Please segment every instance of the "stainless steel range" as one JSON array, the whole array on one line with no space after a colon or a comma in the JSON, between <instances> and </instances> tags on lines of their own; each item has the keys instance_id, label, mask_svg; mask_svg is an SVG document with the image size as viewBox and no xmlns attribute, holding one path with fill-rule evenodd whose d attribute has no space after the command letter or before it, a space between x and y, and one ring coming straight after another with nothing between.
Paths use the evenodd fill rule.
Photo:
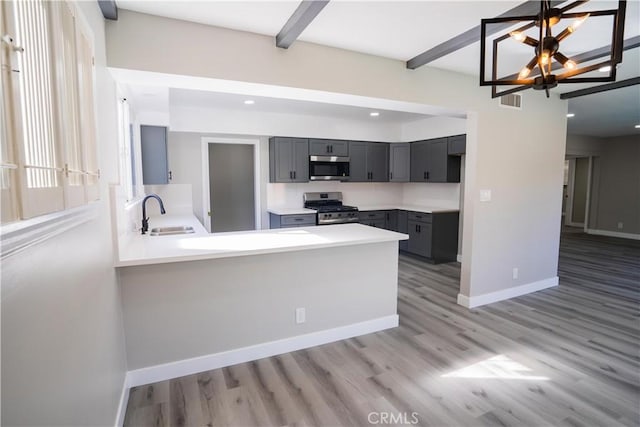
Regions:
<instances>
[{"instance_id":1,"label":"stainless steel range","mask_svg":"<svg viewBox=\"0 0 640 427\"><path fill-rule=\"evenodd\" d=\"M359 213L357 207L342 205L342 192L329 192L325 193L315 192L309 192L303 194L304 206L306 208L317 210L317 217L316 221L317 225L324 225L359 222Z\"/></svg>"}]
</instances>

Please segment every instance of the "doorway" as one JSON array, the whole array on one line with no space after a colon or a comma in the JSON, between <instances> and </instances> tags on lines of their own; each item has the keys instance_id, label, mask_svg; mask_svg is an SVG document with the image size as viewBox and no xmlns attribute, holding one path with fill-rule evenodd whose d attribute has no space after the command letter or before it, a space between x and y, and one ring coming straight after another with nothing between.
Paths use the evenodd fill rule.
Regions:
<instances>
[{"instance_id":1,"label":"doorway","mask_svg":"<svg viewBox=\"0 0 640 427\"><path fill-rule=\"evenodd\" d=\"M207 230L212 233L253 230L260 228L259 201L259 165L258 140L242 140L207 138L203 138L203 216L205 220Z\"/></svg>"},{"instance_id":2,"label":"doorway","mask_svg":"<svg viewBox=\"0 0 640 427\"><path fill-rule=\"evenodd\" d=\"M587 220L587 210L589 194L590 168L590 159L587 157L577 157L568 159L568 177L567 194L565 210L565 225L572 227L580 227L584 228Z\"/></svg>"}]
</instances>

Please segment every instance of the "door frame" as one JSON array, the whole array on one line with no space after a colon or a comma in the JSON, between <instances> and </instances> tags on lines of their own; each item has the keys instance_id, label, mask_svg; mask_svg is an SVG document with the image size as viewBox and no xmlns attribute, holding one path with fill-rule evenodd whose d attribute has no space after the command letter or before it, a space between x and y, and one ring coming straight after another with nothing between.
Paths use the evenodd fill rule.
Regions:
<instances>
[{"instance_id":1,"label":"door frame","mask_svg":"<svg viewBox=\"0 0 640 427\"><path fill-rule=\"evenodd\" d=\"M567 188L567 193L568 197L565 215L565 225L573 227L581 227L585 232L587 231L590 218L590 214L591 196L593 176L593 156L581 155L573 155L565 159L569 161L569 176ZM576 160L579 159L588 159L585 207L585 219L583 223L577 223L573 222L573 204L575 188Z\"/></svg>"},{"instance_id":2,"label":"door frame","mask_svg":"<svg viewBox=\"0 0 640 427\"><path fill-rule=\"evenodd\" d=\"M210 206L210 202L209 149L209 144L233 144L252 145L254 154L254 205L255 209L254 216L254 229L261 229L261 214L260 179L261 175L260 160L260 138L230 138L208 137L201 137L202 181L202 201L203 199L202 213L205 227L210 234L211 232L211 216L209 216Z\"/></svg>"}]
</instances>

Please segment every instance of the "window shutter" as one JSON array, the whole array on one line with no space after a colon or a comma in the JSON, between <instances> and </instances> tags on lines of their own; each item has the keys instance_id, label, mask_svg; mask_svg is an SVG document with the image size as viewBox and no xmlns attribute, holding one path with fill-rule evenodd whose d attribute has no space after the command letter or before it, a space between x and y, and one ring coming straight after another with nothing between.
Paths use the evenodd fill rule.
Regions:
<instances>
[{"instance_id":1,"label":"window shutter","mask_svg":"<svg viewBox=\"0 0 640 427\"><path fill-rule=\"evenodd\" d=\"M54 20L59 24L55 39L56 65L56 72L58 93L63 94L60 98L60 113L58 117L60 133L61 150L64 161L65 173L64 185L65 203L66 209L86 203L85 186L86 179L83 170L83 153L80 135L78 77L76 47L76 19L69 5L65 2L54 2L50 5L54 11Z\"/></svg>"},{"instance_id":2,"label":"window shutter","mask_svg":"<svg viewBox=\"0 0 640 427\"><path fill-rule=\"evenodd\" d=\"M94 105L94 55L92 38L90 36L84 25L77 25L77 57L79 84L79 93L80 119L82 124L81 133L82 145L84 149L84 169L86 176L86 194L89 201L97 200L99 197L99 167L97 158L96 135L96 121Z\"/></svg>"},{"instance_id":3,"label":"window shutter","mask_svg":"<svg viewBox=\"0 0 640 427\"><path fill-rule=\"evenodd\" d=\"M54 78L52 71L53 63L51 44L52 37L50 3L43 1L18 1L13 3L16 28L16 43L25 49L18 54L19 86L19 99L14 101L20 108L14 108L18 126L14 135L21 143L16 144L19 156L18 168L21 183L22 213L24 218L28 218L46 213L64 209L62 178L63 166L59 161L60 155L57 149L55 112L56 98L53 84Z\"/></svg>"}]
</instances>

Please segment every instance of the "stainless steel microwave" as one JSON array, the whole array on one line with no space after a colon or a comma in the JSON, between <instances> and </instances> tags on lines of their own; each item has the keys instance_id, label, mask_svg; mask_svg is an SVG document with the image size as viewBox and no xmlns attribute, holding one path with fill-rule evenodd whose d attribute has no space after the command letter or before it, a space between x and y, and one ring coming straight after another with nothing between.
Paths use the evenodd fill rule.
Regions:
<instances>
[{"instance_id":1,"label":"stainless steel microwave","mask_svg":"<svg viewBox=\"0 0 640 427\"><path fill-rule=\"evenodd\" d=\"M311 181L324 180L349 180L349 168L350 158L345 156L309 156L309 175Z\"/></svg>"}]
</instances>

